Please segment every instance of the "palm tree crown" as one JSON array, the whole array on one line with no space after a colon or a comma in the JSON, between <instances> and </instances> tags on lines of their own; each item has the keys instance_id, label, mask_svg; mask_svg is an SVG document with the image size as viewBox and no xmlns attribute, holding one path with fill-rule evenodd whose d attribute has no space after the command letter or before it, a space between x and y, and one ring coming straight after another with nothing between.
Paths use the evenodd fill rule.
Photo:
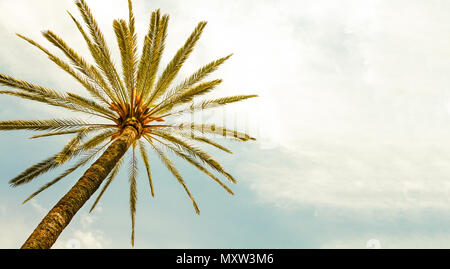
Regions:
<instances>
[{"instance_id":1,"label":"palm tree crown","mask_svg":"<svg viewBox=\"0 0 450 269\"><path fill-rule=\"evenodd\" d=\"M112 60L109 49L95 19L84 0L77 0L76 4L89 31L73 16L69 14L85 41L96 64L90 64L70 47L57 35L51 31L44 31L43 36L66 56L68 61L60 58L36 42L22 35L17 35L44 52L55 63L79 82L92 98L86 98L71 92L63 93L5 75L0 74L0 84L13 89L1 90L1 94L10 95L103 118L105 122L94 123L79 119L17 120L0 122L0 130L29 130L46 132L32 137L37 138L72 134L74 137L70 139L61 151L45 160L30 167L9 182L14 187L30 182L37 177L64 164L70 160L79 157L76 163L56 178L43 186L29 197L26 202L81 167L87 164L101 153L123 133L126 127L133 127L138 135L133 141L130 148L131 153L129 174L130 192L130 205L132 224L132 244L134 244L134 228L137 197L136 193L137 161L139 154L144 164L149 181L152 196L155 196L148 154L148 145L152 149L185 190L198 215L200 212L196 203L180 173L164 152L171 152L188 162L210 177L231 194L234 193L206 167L223 175L229 182L236 183L235 179L211 156L196 145L196 143L208 144L229 153L228 149L210 139L210 135L218 135L241 141L255 140L247 134L214 125L197 124L193 122L170 124L180 115L198 110L207 109L256 97L256 95L246 95L232 96L192 103L192 99L210 92L223 81L219 79L204 82L205 78L227 60L231 55L217 60L205 65L178 85L171 85L184 63L191 53L207 23L200 22L188 39L158 76L158 70L163 52L169 20L169 15L161 15L159 10L152 13L148 33L139 59L136 41L135 24L131 0L128 1L129 9L128 22L122 19L114 20L113 25L121 55L122 75L118 72ZM122 157L114 166L93 205L92 211L105 191L118 173L124 158Z\"/></svg>"}]
</instances>

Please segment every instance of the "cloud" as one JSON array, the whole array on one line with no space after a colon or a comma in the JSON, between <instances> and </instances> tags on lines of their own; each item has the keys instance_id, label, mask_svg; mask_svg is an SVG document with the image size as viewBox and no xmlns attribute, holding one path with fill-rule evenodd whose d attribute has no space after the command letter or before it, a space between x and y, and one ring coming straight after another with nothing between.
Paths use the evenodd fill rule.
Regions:
<instances>
[{"instance_id":1,"label":"cloud","mask_svg":"<svg viewBox=\"0 0 450 269\"><path fill-rule=\"evenodd\" d=\"M21 215L15 215L14 213L15 211L8 207L6 203L0 203L0 249L6 249L19 248L23 242L27 239L27 235L29 235L30 229L26 218Z\"/></svg>"},{"instance_id":2,"label":"cloud","mask_svg":"<svg viewBox=\"0 0 450 269\"><path fill-rule=\"evenodd\" d=\"M34 227L32 225L39 223L39 218L42 218L48 211L33 198L30 202L32 211L26 210L20 215L15 215L13 211L8 210L8 207L4 204L0 204L0 248L9 249L20 247ZM95 217L90 216L86 213L80 211L81 215L79 220L72 223L67 230L62 234L53 247L55 249L79 248L92 249L106 248L110 246L111 242L104 234L103 230L93 228ZM33 221L27 220L31 217ZM71 227L77 227L76 229L72 229Z\"/></svg>"},{"instance_id":3,"label":"cloud","mask_svg":"<svg viewBox=\"0 0 450 269\"><path fill-rule=\"evenodd\" d=\"M83 228L86 228L90 226L94 221L94 217L90 216L87 214L83 214L81 217L81 218L80 222Z\"/></svg>"},{"instance_id":4,"label":"cloud","mask_svg":"<svg viewBox=\"0 0 450 269\"><path fill-rule=\"evenodd\" d=\"M327 140L311 139L303 139L298 141L298 146L287 149L279 148L264 150L266 158L263 162L252 155L243 157L251 161L241 162L238 169L245 177L251 189L257 193L259 198L263 202L269 202L283 208L300 208L304 206L339 208L345 210L352 209L415 210L430 208L449 210L450 204L450 185L449 181L450 169L446 163L450 156L450 147L444 138L440 140L428 141L397 139L378 141L376 137L362 139L361 137L345 138L331 138Z\"/></svg>"},{"instance_id":5,"label":"cloud","mask_svg":"<svg viewBox=\"0 0 450 269\"><path fill-rule=\"evenodd\" d=\"M69 249L74 248L91 249L95 249L108 248L112 242L107 238L106 238L103 231L99 229L94 228L95 226L96 217L94 217L84 212L80 212L81 215L79 219L78 223L72 223L70 227L78 227L73 229L68 233L67 232L61 236L55 244L53 248L58 249Z\"/></svg>"},{"instance_id":6,"label":"cloud","mask_svg":"<svg viewBox=\"0 0 450 269\"><path fill-rule=\"evenodd\" d=\"M31 201L30 199L30 204L35 211L40 215L45 215L49 210L40 205L36 200L37 199L32 199Z\"/></svg>"},{"instance_id":7,"label":"cloud","mask_svg":"<svg viewBox=\"0 0 450 269\"><path fill-rule=\"evenodd\" d=\"M282 19L267 20L274 24L267 29L269 33L282 34L284 38L278 44L280 50L264 50L270 47L262 41L258 51L274 51L267 59L260 86L265 92L258 111L261 117L252 119L259 123L262 153L256 152L240 164L240 173L248 175L250 188L256 192L261 201L272 203L284 208L308 206L321 206L346 209L383 209L390 210L431 208L448 209L450 205L448 176L450 172L447 165L450 155L450 144L446 138L450 134L449 113L449 90L450 80L446 74L450 68L448 41L448 18L443 12L449 3L418 1L413 3L402 1L342 1L338 4L331 1L300 1L301 10L295 9L291 2L280 4L284 11Z\"/></svg>"},{"instance_id":8,"label":"cloud","mask_svg":"<svg viewBox=\"0 0 450 269\"><path fill-rule=\"evenodd\" d=\"M53 249L73 249L73 248L77 249L81 248L82 249L100 249L104 248L109 244L109 240L104 237L104 233L98 230L92 231L80 230L76 230L69 236L65 236L64 238L60 239L54 244Z\"/></svg>"},{"instance_id":9,"label":"cloud","mask_svg":"<svg viewBox=\"0 0 450 269\"><path fill-rule=\"evenodd\" d=\"M76 231L73 236L81 241L81 245L85 248L92 249L103 248L104 246L103 242L104 240L103 235L102 233L98 231L94 233L95 232L90 232Z\"/></svg>"}]
</instances>

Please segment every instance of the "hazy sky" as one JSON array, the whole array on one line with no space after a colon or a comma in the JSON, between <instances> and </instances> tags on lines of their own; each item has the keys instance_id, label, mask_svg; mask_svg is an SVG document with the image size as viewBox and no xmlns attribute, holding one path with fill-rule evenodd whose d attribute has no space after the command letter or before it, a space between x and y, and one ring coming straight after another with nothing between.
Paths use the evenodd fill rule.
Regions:
<instances>
[{"instance_id":1,"label":"hazy sky","mask_svg":"<svg viewBox=\"0 0 450 269\"><path fill-rule=\"evenodd\" d=\"M234 124L256 136L258 141L250 144L230 143L235 155L229 157L217 151L212 151L239 180L239 185L232 186L237 196L231 197L207 178L181 162L177 161L198 202L203 215L196 216L187 197L164 167L152 156L157 198L151 199L143 172L139 180L139 202L137 215L136 248L365 248L370 239L377 239L383 248L450 248L450 242L450 95L450 2L445 0L403 0L199 1L154 1L134 0L140 42L146 32L151 11L158 8L171 16L163 64L168 62L200 20L205 20L209 23L196 49L183 68L179 80L214 59L233 53L233 57L213 76L225 79L215 95L258 94L260 98L202 116L212 120ZM81 92L81 87L36 49L15 36L16 31L51 47L39 33L50 28L83 55L88 56L88 50L65 10L79 17L73 0L12 1L0 0L0 72L56 89ZM24 198L52 178L53 173L37 179L29 185L14 189L9 187L8 180L29 166L58 151L65 141L61 138L45 139L42 143L28 140L30 133L0 132L0 172L3 178L0 182L0 248L18 248L47 212L77 180L80 173L67 178L26 205L20 205ZM88 216L87 210L92 201L81 210L57 242L56 247L65 248L78 241L83 248L129 248L130 222L128 207L128 180L124 172L104 196L98 211ZM70 115L60 110L0 95L0 120L61 117ZM127 16L127 0L87 0L106 37L117 63L119 58L112 26L113 19Z\"/></svg>"}]
</instances>

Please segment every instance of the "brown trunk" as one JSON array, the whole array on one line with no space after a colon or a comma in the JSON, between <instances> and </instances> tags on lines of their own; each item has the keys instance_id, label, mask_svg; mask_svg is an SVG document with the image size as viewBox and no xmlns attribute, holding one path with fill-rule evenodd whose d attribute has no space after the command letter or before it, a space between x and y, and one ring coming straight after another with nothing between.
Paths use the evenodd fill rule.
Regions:
<instances>
[{"instance_id":1,"label":"brown trunk","mask_svg":"<svg viewBox=\"0 0 450 269\"><path fill-rule=\"evenodd\" d=\"M55 242L62 231L70 222L72 218L98 188L117 163L126 152L132 143L137 138L138 133L134 127L129 126L124 129L122 134L111 144L97 161L92 165L72 188L50 211L44 218L27 240L22 247L22 249L49 249Z\"/></svg>"}]
</instances>

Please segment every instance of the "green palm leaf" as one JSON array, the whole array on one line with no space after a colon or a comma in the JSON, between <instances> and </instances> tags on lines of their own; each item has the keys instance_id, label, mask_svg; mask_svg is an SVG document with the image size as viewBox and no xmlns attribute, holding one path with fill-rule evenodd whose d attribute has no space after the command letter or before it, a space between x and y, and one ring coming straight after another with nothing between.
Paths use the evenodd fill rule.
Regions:
<instances>
[{"instance_id":1,"label":"green palm leaf","mask_svg":"<svg viewBox=\"0 0 450 269\"><path fill-rule=\"evenodd\" d=\"M167 31L169 16L165 15L159 18L159 10L155 15L155 31L152 31L152 37L149 36L149 40L151 37L154 40L150 40L150 50L147 55L146 55L148 59L144 59L144 65L143 72L148 73L143 76L141 74L141 83L138 82L138 92L140 92L142 96L142 102L145 104L144 107L148 105L147 98L151 91L153 87L156 77L159 65L165 46L165 42Z\"/></svg>"},{"instance_id":2,"label":"green palm leaf","mask_svg":"<svg viewBox=\"0 0 450 269\"><path fill-rule=\"evenodd\" d=\"M119 47L121 55L122 61L122 65L123 75L129 94L130 98L131 98L135 83L136 63L136 53L133 38L127 25L124 20L115 20L113 24Z\"/></svg>"},{"instance_id":3,"label":"green palm leaf","mask_svg":"<svg viewBox=\"0 0 450 269\"><path fill-rule=\"evenodd\" d=\"M217 143L212 140L205 137L195 136L190 135L186 135L186 133L179 133L180 135L184 135L185 138L198 141L212 146L228 153L232 154L232 152L228 149L221 145Z\"/></svg>"},{"instance_id":4,"label":"green palm leaf","mask_svg":"<svg viewBox=\"0 0 450 269\"><path fill-rule=\"evenodd\" d=\"M42 192L55 184L75 171L79 168L84 166L85 165L101 152L108 144L106 144L103 146L96 150L91 150L86 153L86 157L83 158L70 168L68 169L59 176L53 180L49 182L43 186L37 191L35 192L26 199L23 203L24 204L26 203Z\"/></svg>"},{"instance_id":5,"label":"green palm leaf","mask_svg":"<svg viewBox=\"0 0 450 269\"><path fill-rule=\"evenodd\" d=\"M9 181L10 185L14 187L28 183L38 176L51 170L61 165L60 163L56 162L55 158L56 160L57 155L55 155L30 167L14 178Z\"/></svg>"},{"instance_id":6,"label":"green palm leaf","mask_svg":"<svg viewBox=\"0 0 450 269\"><path fill-rule=\"evenodd\" d=\"M134 245L135 231L135 217L136 213L137 193L137 184L136 180L138 172L137 162L135 154L135 145L133 145L132 156L130 164L129 172L130 194L130 210L132 225L131 243L133 247Z\"/></svg>"},{"instance_id":7,"label":"green palm leaf","mask_svg":"<svg viewBox=\"0 0 450 269\"><path fill-rule=\"evenodd\" d=\"M101 67L107 65L104 60L99 50L93 43L89 37L84 30L81 24L75 18L69 11L68 13L77 27L79 31L82 35L90 51L92 56L102 71L107 67ZM101 88L110 99L117 104L120 104L120 101L114 92L97 69L91 65L89 68L89 72L93 74L97 83L101 86Z\"/></svg>"},{"instance_id":8,"label":"green palm leaf","mask_svg":"<svg viewBox=\"0 0 450 269\"><path fill-rule=\"evenodd\" d=\"M151 172L149 159L147 150L143 142L141 141L139 141L139 146L142 159L146 168L146 170L149 181L151 192L152 197L154 197L154 190Z\"/></svg>"},{"instance_id":9,"label":"green palm leaf","mask_svg":"<svg viewBox=\"0 0 450 269\"><path fill-rule=\"evenodd\" d=\"M93 42L96 48L95 55L93 55L104 74L108 79L113 89L115 89L117 94L120 95L122 103L125 104L127 99L123 84L113 63L111 57L109 50L102 33L88 6L87 5L84 0L77 0L76 3L84 20L90 31Z\"/></svg>"},{"instance_id":10,"label":"green palm leaf","mask_svg":"<svg viewBox=\"0 0 450 269\"><path fill-rule=\"evenodd\" d=\"M195 45L199 39L207 23L205 22L200 22L186 42L184 46L179 50L170 63L169 63L159 79L155 89L147 102L149 105L154 100L156 100L162 95L172 82L175 78L182 66L193 50Z\"/></svg>"},{"instance_id":11,"label":"green palm leaf","mask_svg":"<svg viewBox=\"0 0 450 269\"><path fill-rule=\"evenodd\" d=\"M113 129L107 129L98 134L87 141L82 145L82 147L84 150L88 150L96 147L108 139L110 139L117 131Z\"/></svg>"},{"instance_id":12,"label":"green palm leaf","mask_svg":"<svg viewBox=\"0 0 450 269\"><path fill-rule=\"evenodd\" d=\"M181 151L175 147L154 138L153 138L162 144L171 151L201 171L210 177L225 189L226 191L232 195L234 195L234 194L228 186L227 186L219 179L210 172L203 166L200 163L190 156Z\"/></svg>"},{"instance_id":13,"label":"green palm leaf","mask_svg":"<svg viewBox=\"0 0 450 269\"><path fill-rule=\"evenodd\" d=\"M201 102L202 103L196 105L192 104L190 107L182 109L177 111L173 111L161 117L174 116L179 115L185 113L193 113L196 111L200 111L208 109L214 108L225 105L238 102L252 98L259 97L256 95L240 95L236 96L233 96L218 98L219 99L205 100Z\"/></svg>"},{"instance_id":14,"label":"green palm leaf","mask_svg":"<svg viewBox=\"0 0 450 269\"><path fill-rule=\"evenodd\" d=\"M168 99L181 90L189 88L193 85L199 82L206 77L211 73L217 70L217 68L221 65L233 55L231 54L227 56L214 61L202 67L193 74L182 83L178 85L172 90L169 93L164 99Z\"/></svg>"},{"instance_id":15,"label":"green palm leaf","mask_svg":"<svg viewBox=\"0 0 450 269\"><path fill-rule=\"evenodd\" d=\"M67 131L65 131L51 132L39 135L36 135L29 138L32 139L47 137L54 136L55 136L71 134L79 133L85 131L90 128L82 128L73 130Z\"/></svg>"},{"instance_id":16,"label":"green palm leaf","mask_svg":"<svg viewBox=\"0 0 450 269\"><path fill-rule=\"evenodd\" d=\"M71 61L75 67L91 81L92 81L96 84L93 85L87 81L80 79L78 79L94 98L96 98L101 101L105 104L109 104L107 100L104 96L102 92L103 84L99 79L97 71L92 71L96 69L87 62L84 58L79 55L71 48L57 35L50 31L43 32L44 37L63 52Z\"/></svg>"},{"instance_id":17,"label":"green palm leaf","mask_svg":"<svg viewBox=\"0 0 450 269\"><path fill-rule=\"evenodd\" d=\"M82 120L74 119L52 119L48 120L22 120L4 121L0 121L0 131L9 130L27 130L42 131L51 130L56 131L65 130L69 130L81 127L102 127L107 125L101 124L94 124L88 123Z\"/></svg>"},{"instance_id":18,"label":"green palm leaf","mask_svg":"<svg viewBox=\"0 0 450 269\"><path fill-rule=\"evenodd\" d=\"M188 89L181 92L170 98L165 100L153 109L148 114L155 115L161 114L168 110L173 109L174 106L188 103L192 101L196 96L200 96L209 92L213 90L217 86L222 83L222 80L218 79L220 80L215 80L208 82L201 83Z\"/></svg>"},{"instance_id":19,"label":"green palm leaf","mask_svg":"<svg viewBox=\"0 0 450 269\"><path fill-rule=\"evenodd\" d=\"M207 153L184 140L162 131L153 131L152 134L160 137L170 142L184 150L193 156L197 157L199 159L203 162L209 165L209 166L225 176L229 181L233 183L238 183L230 174L226 172L220 164L216 161Z\"/></svg>"},{"instance_id":20,"label":"green palm leaf","mask_svg":"<svg viewBox=\"0 0 450 269\"><path fill-rule=\"evenodd\" d=\"M223 137L245 142L250 140L254 141L257 139L252 137L245 133L240 132L236 130L229 129L224 127L213 124L197 124L190 122L192 123L182 123L176 126L176 130L180 132L189 133L195 132L203 134L208 134L217 135Z\"/></svg>"},{"instance_id":21,"label":"green palm leaf","mask_svg":"<svg viewBox=\"0 0 450 269\"><path fill-rule=\"evenodd\" d=\"M62 164L68 161L74 153L79 147L83 138L85 137L87 131L83 131L77 134L74 138L70 140L64 148L57 156L55 160L57 162Z\"/></svg>"}]
</instances>

